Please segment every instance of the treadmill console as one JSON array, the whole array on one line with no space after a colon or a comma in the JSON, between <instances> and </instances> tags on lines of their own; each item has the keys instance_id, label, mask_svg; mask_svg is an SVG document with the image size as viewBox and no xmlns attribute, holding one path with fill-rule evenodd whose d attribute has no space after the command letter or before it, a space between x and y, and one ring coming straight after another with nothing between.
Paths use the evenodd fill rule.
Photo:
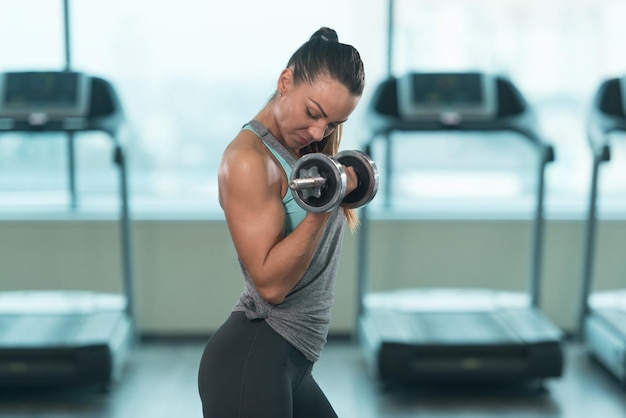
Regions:
<instances>
[{"instance_id":1,"label":"treadmill console","mask_svg":"<svg viewBox=\"0 0 626 418\"><path fill-rule=\"evenodd\" d=\"M12 72L0 73L0 118L5 118L28 122L32 125L43 125L50 121L60 121L69 118L85 118L89 110L91 84L87 76L79 72L47 71L29 71L27 72Z\"/></svg>"},{"instance_id":2,"label":"treadmill console","mask_svg":"<svg viewBox=\"0 0 626 418\"><path fill-rule=\"evenodd\" d=\"M455 124L464 119L490 119L495 117L497 109L497 92L494 77L487 74L476 72L471 72L451 73L409 73L399 78L397 83L398 109L401 117L411 120L437 120L449 124Z\"/></svg>"},{"instance_id":3,"label":"treadmill console","mask_svg":"<svg viewBox=\"0 0 626 418\"><path fill-rule=\"evenodd\" d=\"M623 114L626 118L626 75L619 79L619 84L621 97Z\"/></svg>"}]
</instances>

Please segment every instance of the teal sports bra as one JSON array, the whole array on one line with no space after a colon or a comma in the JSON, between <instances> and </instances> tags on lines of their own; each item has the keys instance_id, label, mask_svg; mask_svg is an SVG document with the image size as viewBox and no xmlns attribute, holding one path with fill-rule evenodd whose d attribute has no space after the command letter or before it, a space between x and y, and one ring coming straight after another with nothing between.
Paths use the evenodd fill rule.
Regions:
<instances>
[{"instance_id":1,"label":"teal sports bra","mask_svg":"<svg viewBox=\"0 0 626 418\"><path fill-rule=\"evenodd\" d=\"M268 149L274 155L281 165L288 180L291 176L292 168L296 160L272 134L259 121L253 120L241 127L252 132L261 139L263 143ZM286 216L285 235L290 234L306 215L306 211L299 206L294 199L290 191L285 194L282 200Z\"/></svg>"}]
</instances>

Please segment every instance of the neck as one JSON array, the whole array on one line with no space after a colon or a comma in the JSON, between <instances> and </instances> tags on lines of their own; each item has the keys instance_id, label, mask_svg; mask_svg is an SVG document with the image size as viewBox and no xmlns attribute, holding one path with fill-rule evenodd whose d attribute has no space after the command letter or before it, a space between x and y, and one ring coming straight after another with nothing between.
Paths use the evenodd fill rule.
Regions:
<instances>
[{"instance_id":1,"label":"neck","mask_svg":"<svg viewBox=\"0 0 626 418\"><path fill-rule=\"evenodd\" d=\"M270 131L275 138L282 142L282 137L274 116L272 109L272 100L267 104L260 110L254 118L261 123L266 128Z\"/></svg>"},{"instance_id":2,"label":"neck","mask_svg":"<svg viewBox=\"0 0 626 418\"><path fill-rule=\"evenodd\" d=\"M274 103L273 98L259 111L255 117L255 119L261 123L292 155L297 158L301 156L299 150L295 150L288 147L283 138L278 127L274 114L273 109Z\"/></svg>"}]
</instances>

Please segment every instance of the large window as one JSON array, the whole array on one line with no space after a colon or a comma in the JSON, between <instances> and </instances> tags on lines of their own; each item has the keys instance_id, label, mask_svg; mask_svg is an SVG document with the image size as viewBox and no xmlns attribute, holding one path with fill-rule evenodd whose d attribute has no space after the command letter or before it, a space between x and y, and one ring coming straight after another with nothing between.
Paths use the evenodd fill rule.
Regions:
<instances>
[{"instance_id":1,"label":"large window","mask_svg":"<svg viewBox=\"0 0 626 418\"><path fill-rule=\"evenodd\" d=\"M128 139L133 206L135 210L217 210L216 172L222 150L243 124L254 116L273 92L276 80L292 52L322 25L336 29L342 41L357 45L363 42L359 34L366 26L358 26L361 5L355 0L323 0L307 6L306 14L292 3L285 0L212 2L193 0L159 2L149 1L96 0L87 2L70 1L72 68L107 78L117 87L130 124ZM0 191L14 202L60 195L60 201L66 200L65 144L63 140L23 141L26 135L20 134L4 139L0 149ZM31 19L32 2L12 2L0 15L0 39L12 39L13 47L0 50L9 59L0 61L1 69L62 68L63 61L62 16L62 2L44 2L52 9L36 22ZM80 135L87 138L77 141L78 190L83 204L106 201L106 196L114 196L116 180L107 152L107 140L101 135ZM38 43L33 39L33 32L45 42ZM50 60L51 50L56 53L55 60ZM54 197L50 197L47 203L58 202Z\"/></svg>"},{"instance_id":2,"label":"large window","mask_svg":"<svg viewBox=\"0 0 626 418\"><path fill-rule=\"evenodd\" d=\"M323 0L301 6L287 0L211 2L198 0L155 1L94 0L69 2L72 68L108 78L116 87L129 120L128 145L133 211L137 213L156 211L164 213L217 213L216 171L223 148L245 122L252 118L273 92L276 79L291 53L321 25L336 28L342 41L355 45L365 60L368 83L363 102L347 125L344 147L359 147L367 137L365 104L375 85L387 75L387 1ZM620 41L626 34L618 18L626 13L626 4L618 1L558 0L548 2L536 0L395 0L392 72L399 74L411 70L452 70L479 69L508 75L524 94L539 116L546 138L556 146L557 160L548 170L547 195L549 213L581 214L584 209L589 180L590 157L585 138L585 116L594 90L602 79L626 73L626 55L620 53ZM534 153L512 134L482 135L423 134L398 137L394 170L394 205L415 211L426 210L462 213L520 212L533 205ZM68 201L66 172L67 148L62 136L7 134L0 136L0 202L2 207L65 207ZM62 69L64 62L62 1L0 0L4 12L0 14L0 71L18 69ZM81 135L77 143L78 190L82 206L115 205L116 180L106 137L98 134ZM626 194L622 141L616 141L615 159L603 171L601 191L606 208L618 210Z\"/></svg>"},{"instance_id":3,"label":"large window","mask_svg":"<svg viewBox=\"0 0 626 418\"><path fill-rule=\"evenodd\" d=\"M547 210L558 216L580 216L586 208L590 174L591 157L587 144L585 123L593 93L603 79L626 74L626 56L621 53L626 32L621 20L626 11L626 3L618 1L560 0L547 2L536 0L445 0L395 0L393 70L398 73L410 70L484 70L508 76L524 94L538 117L545 139L553 144L556 150L556 160L547 170ZM422 135L422 142L409 137L405 150L398 150L399 159L410 155L413 162L397 168L405 185L404 189L409 195L409 207L420 201L429 208L457 206L461 210L483 210L486 206L507 211L516 207L527 212L533 200L535 158L528 146L511 135ZM601 193L603 207L614 212L623 211L626 194L624 147L621 140L615 140L613 161L602 168Z\"/></svg>"}]
</instances>

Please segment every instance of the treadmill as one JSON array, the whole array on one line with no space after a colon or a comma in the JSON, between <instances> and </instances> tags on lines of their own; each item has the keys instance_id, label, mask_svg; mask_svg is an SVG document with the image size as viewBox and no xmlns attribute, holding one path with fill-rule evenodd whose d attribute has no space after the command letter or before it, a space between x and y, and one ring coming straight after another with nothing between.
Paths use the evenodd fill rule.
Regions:
<instances>
[{"instance_id":1,"label":"treadmill","mask_svg":"<svg viewBox=\"0 0 626 418\"><path fill-rule=\"evenodd\" d=\"M391 146L393 134L403 132L465 131L514 132L536 150L538 159L536 207L534 215L531 264L528 292L508 292L475 288L419 288L368 292L368 253L369 223L367 206L361 209L362 224L358 238L357 269L359 289L358 336L368 370L375 379L385 383L413 384L492 383L536 383L548 378L560 378L564 367L563 332L546 318L539 308L539 299L544 217L543 213L544 175L546 165L554 160L554 148L540 137L533 114L519 91L508 78L479 72L410 72L400 77L390 76L377 86L367 110L371 137L366 143L366 152L371 154L376 142L381 141L385 154L384 197L386 205L390 207L392 180Z\"/></svg>"},{"instance_id":2,"label":"treadmill","mask_svg":"<svg viewBox=\"0 0 626 418\"><path fill-rule=\"evenodd\" d=\"M593 155L592 173L587 214L583 260L583 275L578 325L578 335L586 344L591 355L602 365L626 388L626 289L593 291L592 280L596 238L598 185L600 165L610 160L610 146L609 135L613 132L626 132L626 78L610 78L601 83L594 97L588 123L587 139Z\"/></svg>"},{"instance_id":3,"label":"treadmill","mask_svg":"<svg viewBox=\"0 0 626 418\"><path fill-rule=\"evenodd\" d=\"M124 122L124 116L119 99L112 85L104 79L73 71L27 71L0 73L0 140L3 133L22 132L33 134L55 132L64 133L68 140L69 179L74 179L73 146L74 136L84 132L102 131L111 139L113 161L119 171L120 238L122 277L122 294L85 291L0 291L0 386L10 388L48 386L96 385L107 387L121 376L124 364L135 338L135 325L133 303L133 285L131 259L131 238L127 184L127 171L124 151L119 135ZM75 191L72 187L72 205L76 204Z\"/></svg>"}]
</instances>

